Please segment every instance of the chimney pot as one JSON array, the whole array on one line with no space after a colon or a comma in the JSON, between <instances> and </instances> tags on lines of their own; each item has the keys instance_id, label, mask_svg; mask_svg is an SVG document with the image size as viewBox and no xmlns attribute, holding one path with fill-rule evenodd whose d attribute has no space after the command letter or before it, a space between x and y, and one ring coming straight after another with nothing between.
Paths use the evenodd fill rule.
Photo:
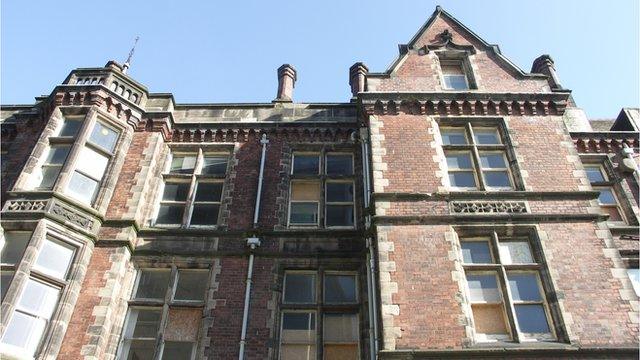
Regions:
<instances>
[{"instance_id":1,"label":"chimney pot","mask_svg":"<svg viewBox=\"0 0 640 360\"><path fill-rule=\"evenodd\" d=\"M540 73L548 76L551 89L560 90L564 88L561 85L555 69L554 62L550 55L545 54L540 56L534 60L531 71L533 73Z\"/></svg>"},{"instance_id":2,"label":"chimney pot","mask_svg":"<svg viewBox=\"0 0 640 360\"><path fill-rule=\"evenodd\" d=\"M297 72L290 64L284 64L277 69L278 82L278 89L277 96L274 102L292 102L293 94L293 88L295 87L295 83L297 79Z\"/></svg>"},{"instance_id":3,"label":"chimney pot","mask_svg":"<svg viewBox=\"0 0 640 360\"><path fill-rule=\"evenodd\" d=\"M349 83L351 87L352 96L356 97L358 93L366 91L366 76L368 73L368 69L365 64L361 62L358 62L350 67L349 74Z\"/></svg>"}]
</instances>

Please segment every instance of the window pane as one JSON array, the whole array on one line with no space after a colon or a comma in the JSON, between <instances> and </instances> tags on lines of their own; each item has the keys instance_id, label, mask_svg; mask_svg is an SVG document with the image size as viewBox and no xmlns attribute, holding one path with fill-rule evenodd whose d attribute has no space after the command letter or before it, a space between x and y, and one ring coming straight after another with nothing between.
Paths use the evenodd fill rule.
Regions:
<instances>
[{"instance_id":1,"label":"window pane","mask_svg":"<svg viewBox=\"0 0 640 360\"><path fill-rule=\"evenodd\" d=\"M505 316L502 304L472 304L472 309L475 327L476 332L482 334L491 334L495 335L502 334L500 335L507 334L507 329L505 320Z\"/></svg>"},{"instance_id":2,"label":"window pane","mask_svg":"<svg viewBox=\"0 0 640 360\"><path fill-rule=\"evenodd\" d=\"M320 198L320 186L319 182L295 182L291 184L291 200L301 201L305 200L318 201Z\"/></svg>"},{"instance_id":3,"label":"window pane","mask_svg":"<svg viewBox=\"0 0 640 360\"><path fill-rule=\"evenodd\" d=\"M293 174L308 175L314 175L319 173L319 155L294 155L293 168Z\"/></svg>"},{"instance_id":4,"label":"window pane","mask_svg":"<svg viewBox=\"0 0 640 360\"><path fill-rule=\"evenodd\" d=\"M441 132L442 140L444 145L467 144L467 140L465 134L465 130L461 128L459 129L443 129Z\"/></svg>"},{"instance_id":5,"label":"window pane","mask_svg":"<svg viewBox=\"0 0 640 360\"><path fill-rule=\"evenodd\" d=\"M186 201L189 189L189 183L165 183L163 195L162 201Z\"/></svg>"},{"instance_id":6,"label":"window pane","mask_svg":"<svg viewBox=\"0 0 640 360\"><path fill-rule=\"evenodd\" d=\"M201 182L197 184L197 189L195 199L195 201L201 201L218 202L221 200L223 183L203 183Z\"/></svg>"},{"instance_id":7,"label":"window pane","mask_svg":"<svg viewBox=\"0 0 640 360\"><path fill-rule=\"evenodd\" d=\"M463 75L464 73L463 71L461 62L457 61L446 61L441 63L441 69L443 73L443 74L450 75Z\"/></svg>"},{"instance_id":8,"label":"window pane","mask_svg":"<svg viewBox=\"0 0 640 360\"><path fill-rule=\"evenodd\" d=\"M326 166L328 175L353 175L353 160L352 155L327 155L326 158L327 163Z\"/></svg>"},{"instance_id":9,"label":"window pane","mask_svg":"<svg viewBox=\"0 0 640 360\"><path fill-rule=\"evenodd\" d=\"M509 175L507 171L483 171L483 176L487 187L511 187Z\"/></svg>"},{"instance_id":10,"label":"window pane","mask_svg":"<svg viewBox=\"0 0 640 360\"><path fill-rule=\"evenodd\" d=\"M156 221L157 224L182 224L184 205L161 205L158 214Z\"/></svg>"},{"instance_id":11,"label":"window pane","mask_svg":"<svg viewBox=\"0 0 640 360\"><path fill-rule=\"evenodd\" d=\"M307 312L287 312L283 314L282 327L283 331L282 336L282 341L288 343L315 343L316 340L315 335L315 313Z\"/></svg>"},{"instance_id":12,"label":"window pane","mask_svg":"<svg viewBox=\"0 0 640 360\"><path fill-rule=\"evenodd\" d=\"M598 199L599 203L605 205L617 205L615 198L611 189L596 189L600 191L600 193Z\"/></svg>"},{"instance_id":13,"label":"window pane","mask_svg":"<svg viewBox=\"0 0 640 360\"><path fill-rule=\"evenodd\" d=\"M51 189L58 177L61 167L59 166L43 166L42 171L42 179L38 187L42 189Z\"/></svg>"},{"instance_id":14,"label":"window pane","mask_svg":"<svg viewBox=\"0 0 640 360\"><path fill-rule=\"evenodd\" d=\"M600 166L585 166L585 171L590 182L601 182L605 181L605 179L601 170Z\"/></svg>"},{"instance_id":15,"label":"window pane","mask_svg":"<svg viewBox=\"0 0 640 360\"><path fill-rule=\"evenodd\" d=\"M2 339L2 343L14 346L25 350L26 354L33 356L43 334L46 326L46 321L42 319L38 319L34 317L15 311L8 324Z\"/></svg>"},{"instance_id":16,"label":"window pane","mask_svg":"<svg viewBox=\"0 0 640 360\"><path fill-rule=\"evenodd\" d=\"M50 286L40 282L29 279L24 288L17 305L17 308L23 311L46 319L50 318L56 307L58 300L60 289Z\"/></svg>"},{"instance_id":17,"label":"window pane","mask_svg":"<svg viewBox=\"0 0 640 360\"><path fill-rule=\"evenodd\" d=\"M500 256L502 264L512 264L531 263L535 262L532 255L530 247L528 241L509 241L507 242L500 242L499 247Z\"/></svg>"},{"instance_id":18,"label":"window pane","mask_svg":"<svg viewBox=\"0 0 640 360\"><path fill-rule=\"evenodd\" d=\"M110 152L113 152L116 142L118 138L118 132L106 126L97 121L90 136L89 141L94 144Z\"/></svg>"},{"instance_id":19,"label":"window pane","mask_svg":"<svg viewBox=\"0 0 640 360\"><path fill-rule=\"evenodd\" d=\"M326 184L327 198L326 197L327 202L349 202L353 201L353 196L354 188L353 183L335 183L331 182Z\"/></svg>"},{"instance_id":20,"label":"window pane","mask_svg":"<svg viewBox=\"0 0 640 360\"><path fill-rule=\"evenodd\" d=\"M90 204L93 200L98 186L98 182L92 179L77 172L74 172L70 180L67 191L68 194L78 200L85 203Z\"/></svg>"},{"instance_id":21,"label":"window pane","mask_svg":"<svg viewBox=\"0 0 640 360\"><path fill-rule=\"evenodd\" d=\"M542 299L540 293L536 274L508 273L508 281L512 296L514 301L541 301Z\"/></svg>"},{"instance_id":22,"label":"window pane","mask_svg":"<svg viewBox=\"0 0 640 360\"><path fill-rule=\"evenodd\" d=\"M287 273L285 276L285 284L284 289L285 293L284 298L284 302L289 303L315 303L315 275L309 274Z\"/></svg>"},{"instance_id":23,"label":"window pane","mask_svg":"<svg viewBox=\"0 0 640 360\"><path fill-rule=\"evenodd\" d=\"M14 272L12 271L2 271L0 274L0 299L3 299L9 287L14 274Z\"/></svg>"},{"instance_id":24,"label":"window pane","mask_svg":"<svg viewBox=\"0 0 640 360\"><path fill-rule=\"evenodd\" d=\"M528 304L526 305L515 305L515 310L519 328L522 332L529 333L548 333L550 332L545 312L542 305L532 304Z\"/></svg>"},{"instance_id":25,"label":"window pane","mask_svg":"<svg viewBox=\"0 0 640 360\"><path fill-rule=\"evenodd\" d=\"M163 351L162 359L171 360L191 360L193 348L195 343L189 342L185 342L165 341Z\"/></svg>"},{"instance_id":26,"label":"window pane","mask_svg":"<svg viewBox=\"0 0 640 360\"><path fill-rule=\"evenodd\" d=\"M609 215L609 217L608 221L623 221L623 219L617 207L613 206L614 207L603 207L602 209L604 213Z\"/></svg>"},{"instance_id":27,"label":"window pane","mask_svg":"<svg viewBox=\"0 0 640 360\"><path fill-rule=\"evenodd\" d=\"M129 316L127 328L127 338L156 338L160 323L161 317L161 310L157 309L132 309Z\"/></svg>"},{"instance_id":28,"label":"window pane","mask_svg":"<svg viewBox=\"0 0 640 360\"><path fill-rule=\"evenodd\" d=\"M496 130L494 129L490 129L474 128L473 130L476 143L485 145L494 144L501 144L500 139Z\"/></svg>"},{"instance_id":29,"label":"window pane","mask_svg":"<svg viewBox=\"0 0 640 360\"><path fill-rule=\"evenodd\" d=\"M461 244L463 259L464 263L485 263L483 264L493 263L490 250L489 245L487 241L462 241Z\"/></svg>"},{"instance_id":30,"label":"window pane","mask_svg":"<svg viewBox=\"0 0 640 360\"><path fill-rule=\"evenodd\" d=\"M176 289L174 299L179 300L194 300L203 301L208 283L209 272L202 270L178 270L178 280Z\"/></svg>"},{"instance_id":31,"label":"window pane","mask_svg":"<svg viewBox=\"0 0 640 360\"><path fill-rule=\"evenodd\" d=\"M468 87L465 75L444 75L444 78L445 88L455 90L464 90L468 89Z\"/></svg>"},{"instance_id":32,"label":"window pane","mask_svg":"<svg viewBox=\"0 0 640 360\"><path fill-rule=\"evenodd\" d=\"M127 360L154 360L155 340L131 340Z\"/></svg>"},{"instance_id":33,"label":"window pane","mask_svg":"<svg viewBox=\"0 0 640 360\"><path fill-rule=\"evenodd\" d=\"M447 166L452 169L472 169L472 163L471 158L469 153L455 153L451 154L446 154Z\"/></svg>"},{"instance_id":34,"label":"window pane","mask_svg":"<svg viewBox=\"0 0 640 360\"><path fill-rule=\"evenodd\" d=\"M4 233L4 242L2 246L1 256L0 256L2 264L7 264L14 265L18 263L21 259L25 249L31 237L31 232L17 232L11 231Z\"/></svg>"},{"instance_id":35,"label":"window pane","mask_svg":"<svg viewBox=\"0 0 640 360\"><path fill-rule=\"evenodd\" d=\"M326 205L326 226L354 226L354 222L353 205Z\"/></svg>"},{"instance_id":36,"label":"window pane","mask_svg":"<svg viewBox=\"0 0 640 360\"><path fill-rule=\"evenodd\" d=\"M480 153L481 164L482 168L506 168L507 166L505 162L504 155L500 153Z\"/></svg>"},{"instance_id":37,"label":"window pane","mask_svg":"<svg viewBox=\"0 0 640 360\"><path fill-rule=\"evenodd\" d=\"M173 155L170 171L172 173L177 173L190 174L194 172L196 160L196 155Z\"/></svg>"},{"instance_id":38,"label":"window pane","mask_svg":"<svg viewBox=\"0 0 640 360\"><path fill-rule=\"evenodd\" d=\"M628 276L633 286L636 295L640 296L640 270L636 268L634 269L627 269Z\"/></svg>"},{"instance_id":39,"label":"window pane","mask_svg":"<svg viewBox=\"0 0 640 360\"><path fill-rule=\"evenodd\" d=\"M79 170L93 178L99 180L103 177L109 158L87 147L81 149L78 157L77 168Z\"/></svg>"},{"instance_id":40,"label":"window pane","mask_svg":"<svg viewBox=\"0 0 640 360\"><path fill-rule=\"evenodd\" d=\"M48 239L44 241L44 242L36 260L34 268L35 269L53 277L60 279L65 279L74 255L75 247L62 243L52 241Z\"/></svg>"},{"instance_id":41,"label":"window pane","mask_svg":"<svg viewBox=\"0 0 640 360\"><path fill-rule=\"evenodd\" d=\"M159 299L164 299L168 285L170 274L170 270L166 270L140 270L138 284L134 298Z\"/></svg>"},{"instance_id":42,"label":"window pane","mask_svg":"<svg viewBox=\"0 0 640 360\"><path fill-rule=\"evenodd\" d=\"M207 225L211 226L216 225L218 221L219 211L219 205L211 204L194 204L192 214L191 216L190 225Z\"/></svg>"},{"instance_id":43,"label":"window pane","mask_svg":"<svg viewBox=\"0 0 640 360\"><path fill-rule=\"evenodd\" d=\"M457 172L449 172L449 178L451 186L463 188L476 188L476 184L475 177L473 172L461 172L455 171Z\"/></svg>"},{"instance_id":44,"label":"window pane","mask_svg":"<svg viewBox=\"0 0 640 360\"><path fill-rule=\"evenodd\" d=\"M318 204L315 202L297 202L291 204L290 224L311 224L315 225L318 221Z\"/></svg>"},{"instance_id":45,"label":"window pane","mask_svg":"<svg viewBox=\"0 0 640 360\"><path fill-rule=\"evenodd\" d=\"M500 294L498 289L497 280L495 275L467 275L467 280L470 293L470 301L489 302L501 302Z\"/></svg>"},{"instance_id":46,"label":"window pane","mask_svg":"<svg viewBox=\"0 0 640 360\"><path fill-rule=\"evenodd\" d=\"M315 345L297 344L283 344L280 349L280 360L311 360L316 359L316 349Z\"/></svg>"},{"instance_id":47,"label":"window pane","mask_svg":"<svg viewBox=\"0 0 640 360\"><path fill-rule=\"evenodd\" d=\"M356 296L356 275L325 275L324 284L324 295L326 303L352 303L357 301Z\"/></svg>"},{"instance_id":48,"label":"window pane","mask_svg":"<svg viewBox=\"0 0 640 360\"><path fill-rule=\"evenodd\" d=\"M357 343L359 338L358 319L356 314L325 314L323 326L324 330L324 343Z\"/></svg>"},{"instance_id":49,"label":"window pane","mask_svg":"<svg viewBox=\"0 0 640 360\"><path fill-rule=\"evenodd\" d=\"M228 157L212 156L206 156L205 155L201 174L212 175L223 175L226 173Z\"/></svg>"},{"instance_id":50,"label":"window pane","mask_svg":"<svg viewBox=\"0 0 640 360\"><path fill-rule=\"evenodd\" d=\"M45 163L48 164L55 164L59 165L63 164L70 150L70 146L66 145L63 146L58 145L54 146L50 146Z\"/></svg>"},{"instance_id":51,"label":"window pane","mask_svg":"<svg viewBox=\"0 0 640 360\"><path fill-rule=\"evenodd\" d=\"M75 136L80 128L82 124L82 118L75 118L77 119L69 118L65 118L59 133L58 136Z\"/></svg>"}]
</instances>

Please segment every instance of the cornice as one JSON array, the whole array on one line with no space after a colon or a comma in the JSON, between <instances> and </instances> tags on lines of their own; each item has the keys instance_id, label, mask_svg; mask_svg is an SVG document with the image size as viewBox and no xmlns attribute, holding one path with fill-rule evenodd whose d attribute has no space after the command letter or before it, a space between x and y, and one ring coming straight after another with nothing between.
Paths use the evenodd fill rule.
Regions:
<instances>
[{"instance_id":1,"label":"cornice","mask_svg":"<svg viewBox=\"0 0 640 360\"><path fill-rule=\"evenodd\" d=\"M620 132L614 131L612 132L573 132L570 134L575 145L579 152L584 153L609 153L618 151L626 146L632 148L636 148L640 147L640 132Z\"/></svg>"},{"instance_id":2,"label":"cornice","mask_svg":"<svg viewBox=\"0 0 640 360\"><path fill-rule=\"evenodd\" d=\"M464 200L503 200L510 199L533 200L590 200L599 197L599 191L505 191L501 192L475 191L462 191L460 192L438 193L424 193L390 192L375 192L371 195L374 201L437 201Z\"/></svg>"}]
</instances>

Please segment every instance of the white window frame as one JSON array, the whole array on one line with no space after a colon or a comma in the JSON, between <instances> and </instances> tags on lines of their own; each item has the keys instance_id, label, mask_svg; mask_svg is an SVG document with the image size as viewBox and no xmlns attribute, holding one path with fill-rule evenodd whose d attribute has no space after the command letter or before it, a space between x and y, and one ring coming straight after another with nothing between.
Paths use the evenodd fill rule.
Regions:
<instances>
[{"instance_id":1,"label":"white window frame","mask_svg":"<svg viewBox=\"0 0 640 360\"><path fill-rule=\"evenodd\" d=\"M472 90L469 78L468 70L464 59L460 58L439 58L440 70L440 78L443 90L448 91L465 91ZM458 89L447 87L446 77L451 75L446 75L443 69L443 65L459 65L466 84L466 89Z\"/></svg>"}]
</instances>

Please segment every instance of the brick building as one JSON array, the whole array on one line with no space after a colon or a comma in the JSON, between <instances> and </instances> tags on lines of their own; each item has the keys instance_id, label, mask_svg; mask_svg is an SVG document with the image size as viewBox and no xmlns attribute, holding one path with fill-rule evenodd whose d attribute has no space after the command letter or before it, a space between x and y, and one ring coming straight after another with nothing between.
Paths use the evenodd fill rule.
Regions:
<instances>
[{"instance_id":1,"label":"brick building","mask_svg":"<svg viewBox=\"0 0 640 360\"><path fill-rule=\"evenodd\" d=\"M549 56L542 55L527 73L439 7L385 72L375 73L359 62L348 70L353 97L342 103L293 103L296 70L287 64L279 68L277 98L269 104L177 104L171 94L153 93L126 74L127 66L111 61L104 67L75 69L48 96L38 97L34 105L2 105L2 311L0 351L4 358L71 359L335 359L512 358L637 358L638 330L638 198L638 109L624 109L615 121L590 121L562 86Z\"/></svg>"}]
</instances>

